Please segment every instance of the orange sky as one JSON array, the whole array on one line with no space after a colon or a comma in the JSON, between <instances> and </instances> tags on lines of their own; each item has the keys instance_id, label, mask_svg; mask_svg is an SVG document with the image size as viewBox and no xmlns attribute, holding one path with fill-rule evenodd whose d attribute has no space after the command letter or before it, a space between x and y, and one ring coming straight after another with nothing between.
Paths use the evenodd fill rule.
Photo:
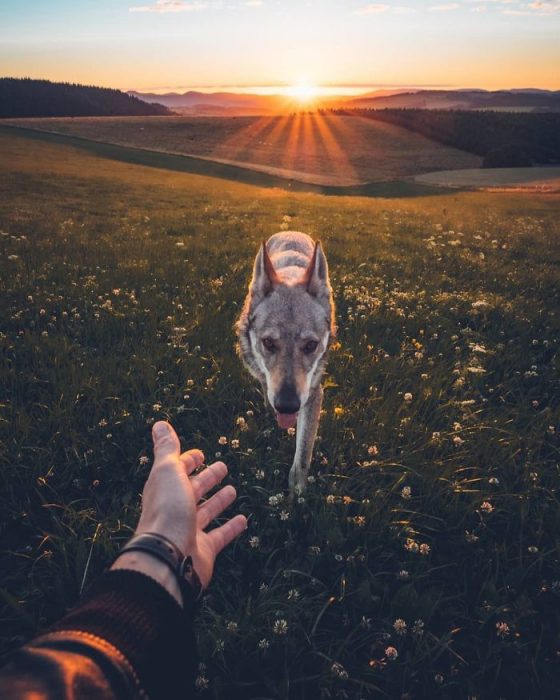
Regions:
<instances>
[{"instance_id":1,"label":"orange sky","mask_svg":"<svg viewBox=\"0 0 560 700\"><path fill-rule=\"evenodd\" d=\"M60 0L51 4L41 0L2 0L0 7L0 75L40 77L123 88L145 89L199 86L288 85L304 81L313 84L353 86L428 86L497 88L530 87L560 89L560 0L462 0L458 2L424 1L368 3L356 0L237 0L229 2L188 0Z\"/></svg>"}]
</instances>

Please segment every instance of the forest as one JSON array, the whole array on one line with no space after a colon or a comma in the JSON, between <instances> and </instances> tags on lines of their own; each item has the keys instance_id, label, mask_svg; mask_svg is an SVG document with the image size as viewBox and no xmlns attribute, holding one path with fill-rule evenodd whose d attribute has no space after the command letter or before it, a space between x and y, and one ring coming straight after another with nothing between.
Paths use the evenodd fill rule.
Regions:
<instances>
[{"instance_id":1,"label":"forest","mask_svg":"<svg viewBox=\"0 0 560 700\"><path fill-rule=\"evenodd\" d=\"M406 109L358 109L354 110L337 110L337 112L391 123L421 134L436 141L483 157L483 167L519 167L560 163L560 112L543 113Z\"/></svg>"},{"instance_id":2,"label":"forest","mask_svg":"<svg viewBox=\"0 0 560 700\"><path fill-rule=\"evenodd\" d=\"M170 113L164 105L146 103L117 89L78 85L71 83L59 83L46 80L0 78L0 118L27 117L90 116L134 116L165 115Z\"/></svg>"}]
</instances>

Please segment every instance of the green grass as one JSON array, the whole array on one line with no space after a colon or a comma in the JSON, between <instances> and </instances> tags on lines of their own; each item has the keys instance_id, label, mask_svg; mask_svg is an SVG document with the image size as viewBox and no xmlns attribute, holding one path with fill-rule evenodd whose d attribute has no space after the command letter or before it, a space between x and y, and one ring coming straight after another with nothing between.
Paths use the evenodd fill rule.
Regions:
<instances>
[{"instance_id":1,"label":"green grass","mask_svg":"<svg viewBox=\"0 0 560 700\"><path fill-rule=\"evenodd\" d=\"M222 555L196 625L200 641L202 698L556 698L560 652L558 342L560 201L557 197L475 193L392 200L297 194L110 161L63 146L0 135L0 296L1 302L0 499L2 552L0 626L4 650L12 648L47 626L77 600L81 585L99 574L137 521L139 494L149 469L151 423L165 417L175 425L185 446L201 446L210 461L220 451L240 496L236 507L250 516L249 533ZM315 480L294 508L269 497L285 493L295 439L279 432L256 387L242 369L235 352L233 331L258 243L285 225L322 238L329 259L336 298L340 345L329 360L323 416L312 469ZM406 634L396 634L394 622L405 620ZM387 647L398 650L397 660L387 658Z\"/></svg>"}]
</instances>

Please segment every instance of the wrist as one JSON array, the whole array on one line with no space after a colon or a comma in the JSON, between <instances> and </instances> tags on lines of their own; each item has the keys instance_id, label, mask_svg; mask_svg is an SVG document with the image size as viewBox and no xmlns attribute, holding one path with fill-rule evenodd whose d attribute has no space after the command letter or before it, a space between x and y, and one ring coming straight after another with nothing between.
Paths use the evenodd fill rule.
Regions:
<instances>
[{"instance_id":1,"label":"wrist","mask_svg":"<svg viewBox=\"0 0 560 700\"><path fill-rule=\"evenodd\" d=\"M120 569L124 569L137 571L146 575L153 579L172 595L181 607L183 607L183 599L177 578L167 564L159 560L154 556L148 553L140 551L131 551L120 554L111 566L111 570Z\"/></svg>"}]
</instances>

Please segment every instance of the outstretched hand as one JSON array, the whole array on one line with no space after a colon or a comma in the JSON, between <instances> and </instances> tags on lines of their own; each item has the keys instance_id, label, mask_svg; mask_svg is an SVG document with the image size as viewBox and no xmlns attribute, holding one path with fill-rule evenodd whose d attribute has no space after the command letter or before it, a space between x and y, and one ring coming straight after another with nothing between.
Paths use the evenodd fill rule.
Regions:
<instances>
[{"instance_id":1,"label":"outstretched hand","mask_svg":"<svg viewBox=\"0 0 560 700\"><path fill-rule=\"evenodd\" d=\"M236 497L236 490L230 485L223 487L207 500L200 502L210 490L221 482L227 473L226 464L217 461L193 476L190 475L204 463L204 454L199 450L195 449L180 453L180 442L170 423L159 421L153 427L154 463L143 492L142 513L135 534L148 532L157 533L170 539L184 554L192 557L194 567L204 588L210 583L216 557L222 549L230 543L246 529L247 521L244 515L237 515L220 526L205 533L205 528L229 506L233 503ZM142 566L148 563L152 571L146 573L153 576L153 571L158 563L154 558L142 553L131 552L124 554L116 560L112 568L141 568L130 563L140 560Z\"/></svg>"}]
</instances>

